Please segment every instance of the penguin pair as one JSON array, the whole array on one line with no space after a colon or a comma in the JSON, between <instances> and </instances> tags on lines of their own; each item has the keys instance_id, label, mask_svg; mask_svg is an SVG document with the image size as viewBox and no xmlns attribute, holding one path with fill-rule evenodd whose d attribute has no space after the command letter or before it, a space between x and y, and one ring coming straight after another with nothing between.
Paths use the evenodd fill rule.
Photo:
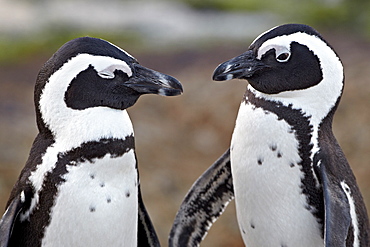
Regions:
<instances>
[{"instance_id":1,"label":"penguin pair","mask_svg":"<svg viewBox=\"0 0 370 247\"><path fill-rule=\"evenodd\" d=\"M277 27L260 35L245 53L220 65L214 72L214 80L247 79L249 84L240 107L230 149L195 182L177 213L169 241L169 246L198 246L212 224L221 214L229 201L235 197L239 227L246 246L369 246L369 233L366 209L352 172L331 130L332 119L342 94L344 78L341 61L328 43L313 29L304 25L291 24ZM153 93L168 96L181 94L181 84L173 78L141 67L133 57L108 42L90 38L81 38L66 43L40 70L35 89L36 120L40 132L36 138L28 160L11 194L6 211L0 223L0 246L160 246L142 201L136 163L132 125L125 109L133 105L141 94Z\"/></svg>"}]
</instances>

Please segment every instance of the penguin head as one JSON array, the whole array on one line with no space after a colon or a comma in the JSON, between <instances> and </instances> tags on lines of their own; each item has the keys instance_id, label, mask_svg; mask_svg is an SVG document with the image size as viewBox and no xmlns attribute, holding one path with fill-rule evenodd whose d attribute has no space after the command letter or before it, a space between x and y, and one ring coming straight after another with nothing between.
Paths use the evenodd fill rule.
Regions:
<instances>
[{"instance_id":1,"label":"penguin head","mask_svg":"<svg viewBox=\"0 0 370 247\"><path fill-rule=\"evenodd\" d=\"M178 95L182 93L182 87L179 81L172 77L147 68L139 64L135 58L120 48L104 40L88 37L82 37L70 41L63 45L43 66L38 75L35 87L35 102L38 126L40 130L46 126L52 131L70 120L82 119L94 114L103 120L105 113L109 114L114 111L122 111L135 104L139 97L144 94L157 94L167 96Z\"/></svg>"},{"instance_id":2,"label":"penguin head","mask_svg":"<svg viewBox=\"0 0 370 247\"><path fill-rule=\"evenodd\" d=\"M262 34L255 39L246 52L219 65L214 72L213 79L217 81L221 81L236 78L248 80L250 89L255 92L260 96L267 99L280 101L287 104L292 104L299 108L303 108L309 104L317 104L318 108L321 104L333 106L341 96L344 80L344 75L342 63L333 49L322 37L317 31L308 26L300 24L286 24L274 28Z\"/></svg>"}]
</instances>

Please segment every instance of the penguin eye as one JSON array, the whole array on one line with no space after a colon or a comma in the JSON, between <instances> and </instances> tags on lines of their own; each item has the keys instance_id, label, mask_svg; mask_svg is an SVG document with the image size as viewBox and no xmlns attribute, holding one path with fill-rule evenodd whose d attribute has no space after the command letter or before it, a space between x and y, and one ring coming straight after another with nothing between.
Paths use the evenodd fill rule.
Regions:
<instances>
[{"instance_id":1,"label":"penguin eye","mask_svg":"<svg viewBox=\"0 0 370 247\"><path fill-rule=\"evenodd\" d=\"M110 71L101 71L97 73L99 74L98 75L103 78L106 79L113 79L115 77L113 72L112 74Z\"/></svg>"},{"instance_id":2,"label":"penguin eye","mask_svg":"<svg viewBox=\"0 0 370 247\"><path fill-rule=\"evenodd\" d=\"M276 58L278 62L287 62L290 56L290 53L286 52L279 54Z\"/></svg>"}]
</instances>

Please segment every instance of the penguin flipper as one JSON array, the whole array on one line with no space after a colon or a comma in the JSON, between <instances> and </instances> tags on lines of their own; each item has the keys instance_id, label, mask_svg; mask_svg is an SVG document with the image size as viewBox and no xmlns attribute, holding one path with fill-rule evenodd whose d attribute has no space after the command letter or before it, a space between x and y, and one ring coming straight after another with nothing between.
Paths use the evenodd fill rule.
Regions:
<instances>
[{"instance_id":1,"label":"penguin flipper","mask_svg":"<svg viewBox=\"0 0 370 247\"><path fill-rule=\"evenodd\" d=\"M138 226L137 237L138 245L136 246L145 247L160 247L160 243L156 234L155 230L153 226L142 199L140 187L139 186L138 201Z\"/></svg>"},{"instance_id":2,"label":"penguin flipper","mask_svg":"<svg viewBox=\"0 0 370 247\"><path fill-rule=\"evenodd\" d=\"M0 247L7 247L11 238L13 228L17 218L22 208L22 204L20 196L17 196L12 200L3 216L2 217L0 221Z\"/></svg>"},{"instance_id":3,"label":"penguin flipper","mask_svg":"<svg viewBox=\"0 0 370 247\"><path fill-rule=\"evenodd\" d=\"M345 186L337 179L333 178L331 180L330 175L326 170L326 163L321 161L319 164L320 170L320 176L323 188L324 203L325 211L324 241L326 247L345 247L350 226L351 222L350 206Z\"/></svg>"},{"instance_id":4,"label":"penguin flipper","mask_svg":"<svg viewBox=\"0 0 370 247\"><path fill-rule=\"evenodd\" d=\"M232 179L230 159L230 149L228 149L212 166L203 173L193 185L187 194L175 218L169 237L169 247L188 246L198 246L207 233L212 224L223 212L228 203L234 198L233 184Z\"/></svg>"}]
</instances>

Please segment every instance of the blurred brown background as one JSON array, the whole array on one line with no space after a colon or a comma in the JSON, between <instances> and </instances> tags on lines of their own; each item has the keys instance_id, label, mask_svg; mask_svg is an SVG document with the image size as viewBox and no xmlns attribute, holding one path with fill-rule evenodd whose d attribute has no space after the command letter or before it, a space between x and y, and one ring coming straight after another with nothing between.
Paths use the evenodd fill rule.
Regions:
<instances>
[{"instance_id":1,"label":"blurred brown background","mask_svg":"<svg viewBox=\"0 0 370 247\"><path fill-rule=\"evenodd\" d=\"M345 19L332 24L313 15L312 19L301 19L296 16L285 17L283 12L265 7L249 10L250 6L239 6L243 11L235 11L232 7L218 6L219 1L205 1L210 5L198 6L192 1L176 1L175 5L167 1L139 1L139 6L127 1L112 1L116 10L123 5L122 21L105 22L107 18L115 18L106 13L92 22L88 12L81 20L66 18L72 23L64 22L64 27L57 26L59 30L43 26L42 18L36 23L32 22L16 25L19 20L27 21L27 10L42 16L45 23L53 14L43 15L42 8L35 10L36 6L45 8L55 5L68 12L74 3L82 8L85 1L48 1L22 1L17 6L19 15L0 17L8 20L9 31L1 18L0 33L0 215L4 212L9 193L27 159L29 150L37 131L35 121L33 101L33 86L39 69L59 46L74 37L88 35L100 37L115 43L136 57L142 65L174 76L183 83L184 95L176 97L165 97L146 95L140 98L137 104L128 110L135 128L136 146L144 200L163 246L167 246L167 237L175 215L184 196L194 181L228 148L238 108L246 86L246 81L213 82L211 78L214 68L220 63L245 51L252 40L267 29L285 22L306 22L319 30L341 57L345 67L346 83L343 97L334 120L334 132L352 167L367 205L370 210L370 68L370 44L365 23L359 28L351 28L350 21ZM223 216L212 227L202 246L243 246L237 225L233 203L230 203ZM129 22L125 13L135 11L139 25L124 26ZM12 5L9 0L0 2L0 8ZM98 28L94 30L86 24L87 20ZM51 23L55 26L63 17L59 17ZM172 12L171 16L163 17L166 12ZM147 22L142 22L141 16L148 18ZM338 18L344 14L338 9ZM112 29L103 33L107 26ZM45 31L39 31L40 25ZM100 26L96 23L106 23Z\"/></svg>"}]
</instances>

